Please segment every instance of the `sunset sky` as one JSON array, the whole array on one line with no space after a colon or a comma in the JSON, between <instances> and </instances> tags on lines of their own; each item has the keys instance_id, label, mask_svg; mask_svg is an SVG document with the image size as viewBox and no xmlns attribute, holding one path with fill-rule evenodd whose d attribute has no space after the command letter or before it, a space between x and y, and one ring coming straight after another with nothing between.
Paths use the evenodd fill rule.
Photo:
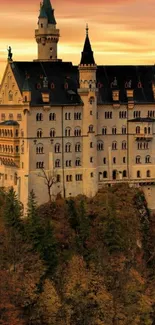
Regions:
<instances>
[{"instance_id":1,"label":"sunset sky","mask_svg":"<svg viewBox=\"0 0 155 325\"><path fill-rule=\"evenodd\" d=\"M58 45L59 58L78 64L79 62L85 36L85 27L87 22L89 25L89 33L97 64L155 64L155 0L88 0L51 0L57 22L57 26L60 30L61 37ZM37 56L37 46L34 37L34 30L37 26L38 15L40 4L40 0L0 0L0 79L1 79L7 60L7 46L11 45L13 52L13 60L34 60Z\"/></svg>"}]
</instances>

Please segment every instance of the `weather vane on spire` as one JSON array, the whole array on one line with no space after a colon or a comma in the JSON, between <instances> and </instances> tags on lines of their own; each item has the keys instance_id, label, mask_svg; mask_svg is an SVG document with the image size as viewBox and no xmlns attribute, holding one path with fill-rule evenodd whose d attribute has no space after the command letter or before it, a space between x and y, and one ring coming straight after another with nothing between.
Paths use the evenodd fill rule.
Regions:
<instances>
[{"instance_id":1,"label":"weather vane on spire","mask_svg":"<svg viewBox=\"0 0 155 325\"><path fill-rule=\"evenodd\" d=\"M88 22L86 25L86 36L88 36L89 27L88 26Z\"/></svg>"}]
</instances>

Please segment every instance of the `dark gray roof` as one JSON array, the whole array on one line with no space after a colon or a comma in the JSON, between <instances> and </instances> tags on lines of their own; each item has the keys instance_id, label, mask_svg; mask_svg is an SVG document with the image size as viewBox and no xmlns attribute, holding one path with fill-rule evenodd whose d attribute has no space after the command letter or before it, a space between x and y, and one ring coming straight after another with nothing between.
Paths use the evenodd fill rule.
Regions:
<instances>
[{"instance_id":1,"label":"dark gray roof","mask_svg":"<svg viewBox=\"0 0 155 325\"><path fill-rule=\"evenodd\" d=\"M25 80L25 75L29 76L28 83L29 81L29 86L32 92L32 98L31 105L43 105L41 93L46 89L43 86L43 78L47 76L48 84L46 90L50 95L50 105L77 105L81 104L81 99L77 92L79 85L79 75L78 66L74 66L69 62L43 62L35 61L33 62L12 62L11 67L21 91ZM126 90L131 87L134 91L134 95L133 99L135 103L154 103L154 100L152 88L152 81L154 80L155 70L155 66L97 66L97 87L99 88L98 97L98 104L109 104L113 103L112 96L112 89L120 89L120 103L127 103L128 101L126 94ZM37 88L38 84L41 88ZM51 85L53 86L51 90Z\"/></svg>"},{"instance_id":2,"label":"dark gray roof","mask_svg":"<svg viewBox=\"0 0 155 325\"><path fill-rule=\"evenodd\" d=\"M137 118L129 120L129 122L155 122L155 119L147 117L145 118Z\"/></svg>"},{"instance_id":3,"label":"dark gray roof","mask_svg":"<svg viewBox=\"0 0 155 325\"><path fill-rule=\"evenodd\" d=\"M12 126L16 126L20 124L16 121L12 120L7 120L5 121L0 123L0 125Z\"/></svg>"},{"instance_id":4,"label":"dark gray roof","mask_svg":"<svg viewBox=\"0 0 155 325\"><path fill-rule=\"evenodd\" d=\"M86 34L86 37L83 50L81 58L81 60L80 64L86 65L88 64L92 65L92 64L94 65L95 63L93 53L90 42L88 34Z\"/></svg>"},{"instance_id":5,"label":"dark gray roof","mask_svg":"<svg viewBox=\"0 0 155 325\"><path fill-rule=\"evenodd\" d=\"M56 22L54 14L54 9L52 7L50 0L43 0L43 6L46 16L47 14L48 19L48 23L56 25Z\"/></svg>"}]
</instances>

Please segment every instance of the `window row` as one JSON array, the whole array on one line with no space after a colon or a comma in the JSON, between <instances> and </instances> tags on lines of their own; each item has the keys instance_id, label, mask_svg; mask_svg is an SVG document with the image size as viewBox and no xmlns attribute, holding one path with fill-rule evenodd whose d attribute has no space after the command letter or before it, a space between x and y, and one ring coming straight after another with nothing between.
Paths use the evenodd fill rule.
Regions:
<instances>
[{"instance_id":1,"label":"window row","mask_svg":"<svg viewBox=\"0 0 155 325\"><path fill-rule=\"evenodd\" d=\"M147 142L138 142L137 145L137 149L140 150L144 150L149 149L149 143Z\"/></svg>"},{"instance_id":2,"label":"window row","mask_svg":"<svg viewBox=\"0 0 155 325\"><path fill-rule=\"evenodd\" d=\"M18 137L19 133L17 128L15 131L15 134L13 134L13 131L9 129L0 129L0 137L14 137L12 136Z\"/></svg>"},{"instance_id":3,"label":"window row","mask_svg":"<svg viewBox=\"0 0 155 325\"><path fill-rule=\"evenodd\" d=\"M106 171L102 172L104 173L100 172L99 175L99 179L101 179L101 175L104 179L108 178L108 172ZM115 170L113 170L112 174L112 178L115 179L116 179L117 175L117 171ZM126 178L127 176L127 172L128 171L124 170L121 172L123 178Z\"/></svg>"},{"instance_id":4,"label":"window row","mask_svg":"<svg viewBox=\"0 0 155 325\"><path fill-rule=\"evenodd\" d=\"M142 131L140 127L141 126L137 126L136 129L136 134L144 133L145 134L151 134L151 128L149 127L144 127L144 128Z\"/></svg>"},{"instance_id":5,"label":"window row","mask_svg":"<svg viewBox=\"0 0 155 325\"><path fill-rule=\"evenodd\" d=\"M135 157L137 158L135 160L136 164L141 164L142 162L141 156L139 155ZM151 159L150 155L147 155L145 158L145 163L151 163Z\"/></svg>"},{"instance_id":6,"label":"window row","mask_svg":"<svg viewBox=\"0 0 155 325\"><path fill-rule=\"evenodd\" d=\"M61 167L61 163L60 159L56 159L55 162L55 168L60 168ZM81 166L81 159L79 158L78 157L75 161L75 165L76 167ZM68 167L72 167L72 161L70 160L66 160L65 162L65 166Z\"/></svg>"},{"instance_id":7,"label":"window row","mask_svg":"<svg viewBox=\"0 0 155 325\"><path fill-rule=\"evenodd\" d=\"M14 147L10 145L0 145L0 152L3 153L10 153L11 154L15 152L15 153L19 153L19 146L16 146Z\"/></svg>"},{"instance_id":8,"label":"window row","mask_svg":"<svg viewBox=\"0 0 155 325\"><path fill-rule=\"evenodd\" d=\"M146 175L147 179L149 177L151 177L151 171L149 170L146 171ZM137 172L137 178L141 178L142 176L141 175L141 171L139 169Z\"/></svg>"},{"instance_id":9,"label":"window row","mask_svg":"<svg viewBox=\"0 0 155 325\"><path fill-rule=\"evenodd\" d=\"M78 181L82 181L83 179L83 175L81 174L76 174L75 176L75 180ZM73 176L71 175L66 175L66 182L72 182L73 178Z\"/></svg>"},{"instance_id":10,"label":"window row","mask_svg":"<svg viewBox=\"0 0 155 325\"><path fill-rule=\"evenodd\" d=\"M15 120L20 121L22 120L22 114L18 113L15 119ZM6 116L6 114L5 113L1 113L1 120L4 121L7 119ZM14 120L14 116L11 112L8 116L9 121L10 120Z\"/></svg>"},{"instance_id":11,"label":"window row","mask_svg":"<svg viewBox=\"0 0 155 325\"><path fill-rule=\"evenodd\" d=\"M76 112L75 114L74 112L74 120L81 120L82 118L82 114L80 112ZM37 113L36 116L36 121L43 121L43 113ZM56 121L56 113L50 113L49 116L49 121ZM71 120L71 113L66 112L65 115L65 120Z\"/></svg>"},{"instance_id":12,"label":"window row","mask_svg":"<svg viewBox=\"0 0 155 325\"><path fill-rule=\"evenodd\" d=\"M76 127L74 130L74 136L77 137L81 136L81 129L80 127ZM65 130L65 137L70 137L71 135L71 128L67 127ZM56 137L56 133L55 129L51 129L49 133L49 135L51 138ZM37 138L41 138L43 137L43 133L42 129L38 129L37 132Z\"/></svg>"},{"instance_id":13,"label":"window row","mask_svg":"<svg viewBox=\"0 0 155 325\"><path fill-rule=\"evenodd\" d=\"M126 134L127 133L127 129L126 126L122 126L122 130L121 128L122 134ZM102 135L107 135L107 127L103 127L102 130ZM112 127L112 133L113 135L117 134L117 128L116 127Z\"/></svg>"},{"instance_id":14,"label":"window row","mask_svg":"<svg viewBox=\"0 0 155 325\"><path fill-rule=\"evenodd\" d=\"M107 159L105 156L103 159L103 164L106 165L107 163ZM116 164L116 157L114 157L112 158L113 164ZM122 160L122 161L125 165L126 161L126 157L123 157Z\"/></svg>"},{"instance_id":15,"label":"window row","mask_svg":"<svg viewBox=\"0 0 155 325\"><path fill-rule=\"evenodd\" d=\"M148 117L151 118L155 118L155 111L148 111Z\"/></svg>"}]
</instances>

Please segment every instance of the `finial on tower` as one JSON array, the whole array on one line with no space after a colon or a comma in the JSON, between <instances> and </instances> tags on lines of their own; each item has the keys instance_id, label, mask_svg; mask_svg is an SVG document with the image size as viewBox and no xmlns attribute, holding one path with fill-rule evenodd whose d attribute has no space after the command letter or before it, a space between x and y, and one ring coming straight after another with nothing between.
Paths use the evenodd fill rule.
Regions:
<instances>
[{"instance_id":1,"label":"finial on tower","mask_svg":"<svg viewBox=\"0 0 155 325\"><path fill-rule=\"evenodd\" d=\"M89 29L88 24L87 22L86 27L86 36L88 36Z\"/></svg>"}]
</instances>

